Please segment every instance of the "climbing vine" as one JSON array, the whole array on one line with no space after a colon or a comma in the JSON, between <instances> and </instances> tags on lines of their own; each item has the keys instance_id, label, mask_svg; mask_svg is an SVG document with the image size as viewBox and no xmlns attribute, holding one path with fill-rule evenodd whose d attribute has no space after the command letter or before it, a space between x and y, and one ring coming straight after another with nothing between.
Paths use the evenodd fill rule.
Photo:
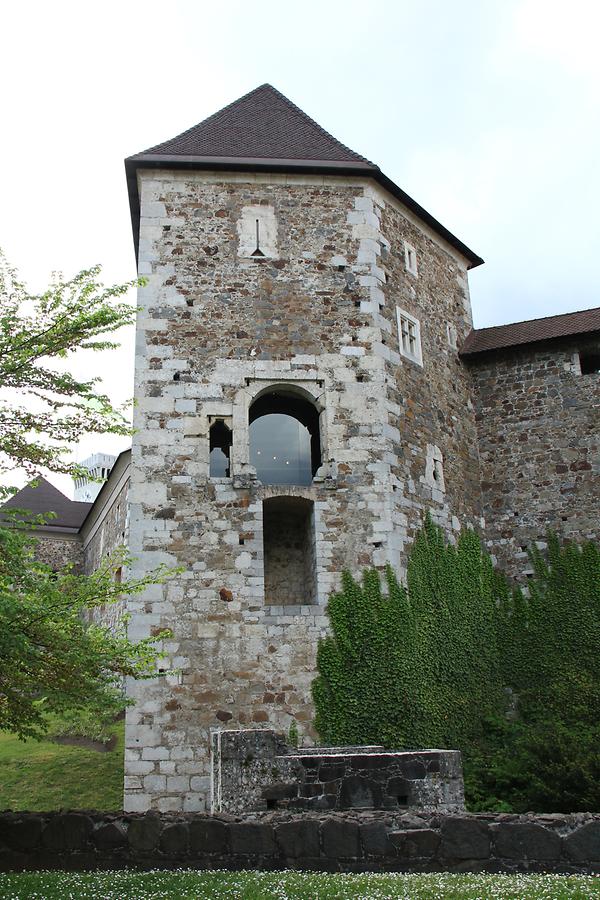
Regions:
<instances>
[{"instance_id":1,"label":"climbing vine","mask_svg":"<svg viewBox=\"0 0 600 900\"><path fill-rule=\"evenodd\" d=\"M382 578L376 570L365 570L360 582L344 572L341 590L331 596L328 609L332 633L320 642L317 655L318 674L312 688L316 711L315 726L323 742L335 744L377 743L398 748L441 746L461 749L466 759L467 783L480 808L494 803L500 808L531 808L533 787L538 809L556 802L561 755L595 741L600 711L600 549L594 544L560 546L556 537L549 537L547 550L532 549L530 556L534 573L527 590L511 589L472 530L463 530L455 546L446 543L442 530L428 516L410 551L405 587L388 567ZM589 785L597 772L588 752L585 760L567 761L570 802L592 803ZM561 752L549 752L550 725L559 729ZM544 761L548 762L548 778L557 789L544 792ZM522 758L520 772L514 772L514 759Z\"/></svg>"}]
</instances>

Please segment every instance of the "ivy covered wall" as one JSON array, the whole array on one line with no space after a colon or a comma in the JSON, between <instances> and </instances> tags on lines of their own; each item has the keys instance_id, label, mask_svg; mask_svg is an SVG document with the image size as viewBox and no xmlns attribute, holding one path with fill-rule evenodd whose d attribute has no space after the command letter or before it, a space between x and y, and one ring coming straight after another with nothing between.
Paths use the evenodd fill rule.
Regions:
<instances>
[{"instance_id":1,"label":"ivy covered wall","mask_svg":"<svg viewBox=\"0 0 600 900\"><path fill-rule=\"evenodd\" d=\"M463 750L473 805L490 804L506 809L530 802L528 767L540 768L541 760L516 744L539 738L548 725L579 737L572 746L586 747L580 729L586 733L590 747L585 759L573 762L590 770L570 795L571 809L599 805L590 786L600 771L600 758L593 748L600 710L600 550L593 544L561 546L551 537L545 557L535 549L531 554L534 575L528 583L528 597L498 573L473 530L463 530L456 546L446 544L442 531L428 519L416 539L409 558L405 587L388 568L383 585L376 570L366 570L360 583L345 573L342 590L329 599L330 636L321 641L318 652L318 675L313 684L317 729L323 742L336 744L380 743L393 748L442 747ZM537 806L560 808L561 764L574 768L564 753L548 778L557 784L556 792L537 796ZM518 795L513 779L502 770L521 754ZM536 755L548 757L548 735Z\"/></svg>"}]
</instances>

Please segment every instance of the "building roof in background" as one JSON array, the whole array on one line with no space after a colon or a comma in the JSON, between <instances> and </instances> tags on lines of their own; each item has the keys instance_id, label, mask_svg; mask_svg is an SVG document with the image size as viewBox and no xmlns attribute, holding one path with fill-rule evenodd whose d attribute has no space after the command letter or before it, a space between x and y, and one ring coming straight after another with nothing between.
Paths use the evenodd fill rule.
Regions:
<instances>
[{"instance_id":1,"label":"building roof in background","mask_svg":"<svg viewBox=\"0 0 600 900\"><path fill-rule=\"evenodd\" d=\"M38 478L34 484L29 484L9 499L0 509L12 508L25 510L33 515L46 514L52 511L56 516L48 519L45 525L37 526L35 530L77 532L92 506L91 503L75 501L71 500L44 478Z\"/></svg>"},{"instance_id":2,"label":"building roof in background","mask_svg":"<svg viewBox=\"0 0 600 900\"><path fill-rule=\"evenodd\" d=\"M379 167L342 144L270 84L263 84L186 131L171 139L125 159L136 257L138 252L140 207L137 172L141 168L174 168L251 171L295 172L372 177L467 259L471 268L484 261L472 251L380 171Z\"/></svg>"},{"instance_id":3,"label":"building roof in background","mask_svg":"<svg viewBox=\"0 0 600 900\"><path fill-rule=\"evenodd\" d=\"M498 326L472 330L466 339L460 352L461 357L469 357L482 353L534 343L596 332L600 332L600 307L592 309L557 315Z\"/></svg>"}]
</instances>

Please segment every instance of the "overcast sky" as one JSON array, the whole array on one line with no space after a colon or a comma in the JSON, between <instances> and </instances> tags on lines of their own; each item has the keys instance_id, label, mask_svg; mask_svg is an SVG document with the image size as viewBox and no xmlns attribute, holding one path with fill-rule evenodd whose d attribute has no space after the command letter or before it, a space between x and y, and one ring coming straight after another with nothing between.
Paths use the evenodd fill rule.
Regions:
<instances>
[{"instance_id":1,"label":"overcast sky","mask_svg":"<svg viewBox=\"0 0 600 900\"><path fill-rule=\"evenodd\" d=\"M337 138L371 160L487 262L471 273L471 296L476 327L599 306L598 219L600 204L600 4L593 0L410 0L365 3L352 0L222 2L107 0L101 3L4 2L0 11L2 104L0 245L32 289L42 289L53 269L69 274L100 261L107 281L125 281L136 275L122 159L179 133L263 82L272 83ZM132 340L126 334L122 351L96 363L99 372L107 372L104 388L119 403L132 394ZM78 456L96 449L119 450L124 441L82 442Z\"/></svg>"}]
</instances>

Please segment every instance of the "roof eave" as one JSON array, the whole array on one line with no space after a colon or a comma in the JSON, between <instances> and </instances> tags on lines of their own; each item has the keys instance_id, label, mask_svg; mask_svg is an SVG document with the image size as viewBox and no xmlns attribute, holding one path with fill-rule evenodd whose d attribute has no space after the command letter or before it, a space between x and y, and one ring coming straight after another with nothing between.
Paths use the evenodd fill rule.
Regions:
<instances>
[{"instance_id":1,"label":"roof eave","mask_svg":"<svg viewBox=\"0 0 600 900\"><path fill-rule=\"evenodd\" d=\"M462 242L382 172L378 167L365 162L325 160L298 160L192 156L157 154L138 154L125 160L134 245L137 264L138 258L140 218L140 203L137 179L137 170L143 168L156 168L179 169L279 172L360 176L373 178L393 196L401 202L467 260L471 269L483 264L484 260Z\"/></svg>"},{"instance_id":2,"label":"roof eave","mask_svg":"<svg viewBox=\"0 0 600 900\"><path fill-rule=\"evenodd\" d=\"M600 329L582 329L559 335L553 335L511 342L495 346L469 349L469 337L477 331L476 329L468 335L463 348L459 352L459 357L469 362L491 354L517 350L521 348L527 348L554 343L564 343L577 338L586 337L591 337L597 334L600 335Z\"/></svg>"}]
</instances>

